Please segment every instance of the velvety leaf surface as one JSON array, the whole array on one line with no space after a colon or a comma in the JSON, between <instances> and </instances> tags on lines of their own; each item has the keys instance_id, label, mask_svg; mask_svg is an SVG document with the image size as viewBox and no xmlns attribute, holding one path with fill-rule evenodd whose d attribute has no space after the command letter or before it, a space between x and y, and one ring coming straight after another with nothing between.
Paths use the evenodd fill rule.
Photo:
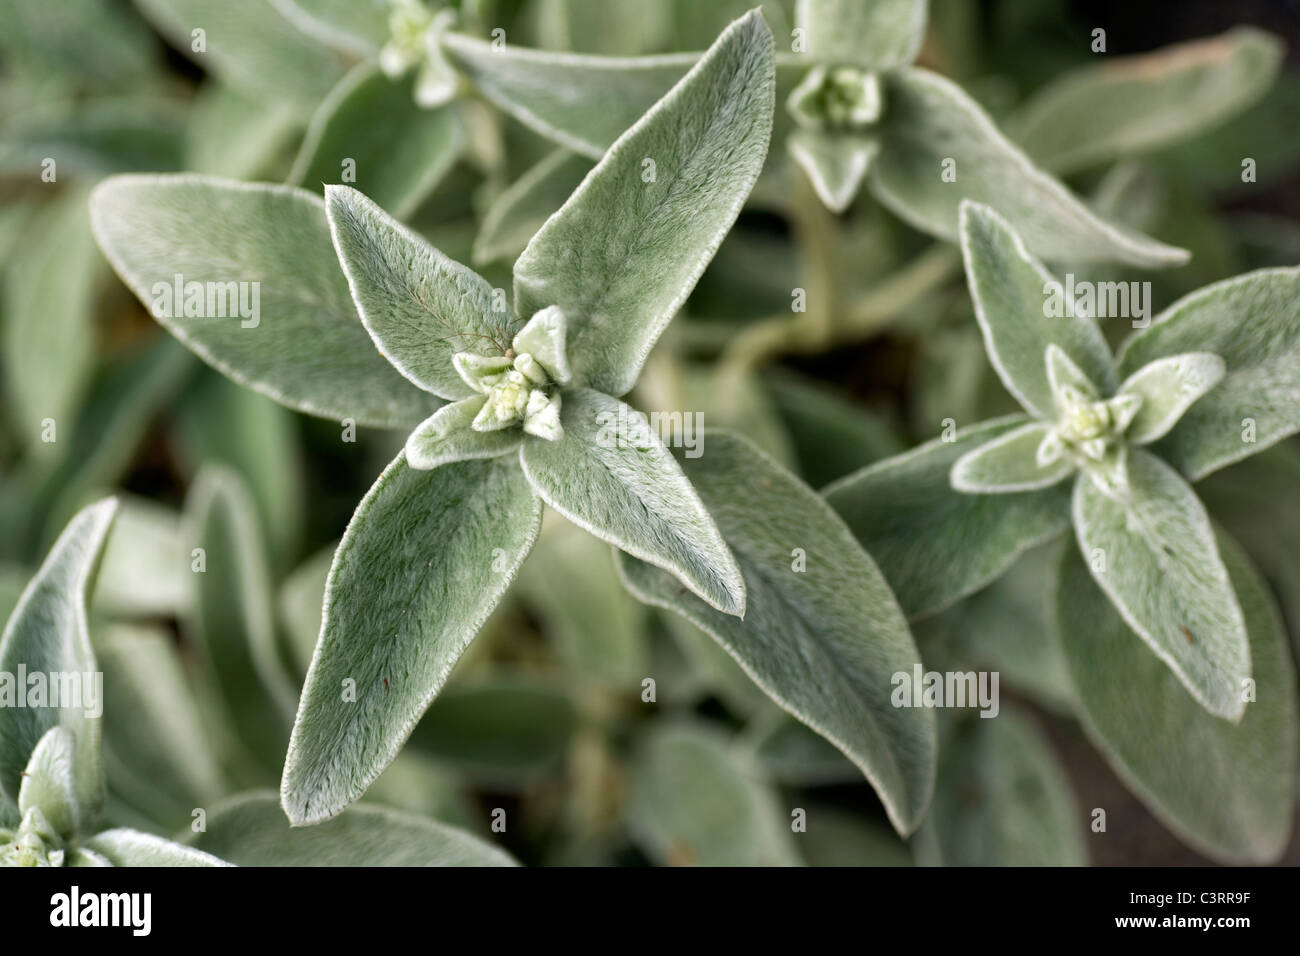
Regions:
<instances>
[{"instance_id":1,"label":"velvety leaf surface","mask_svg":"<svg viewBox=\"0 0 1300 956\"><path fill-rule=\"evenodd\" d=\"M1220 534L1218 544L1246 618L1255 695L1237 724L1208 713L1171 671L1135 635L1096 584L1075 548L1065 548L1056 595L1056 629L1080 704L1080 716L1091 739L1129 787L1163 823L1198 850L1219 861L1237 863L1274 861L1284 850L1291 831L1296 784L1297 721L1294 674L1279 618L1264 584L1233 542Z\"/></svg>"},{"instance_id":2,"label":"velvety leaf surface","mask_svg":"<svg viewBox=\"0 0 1300 956\"><path fill-rule=\"evenodd\" d=\"M1099 218L1057 180L1039 169L1000 132L986 114L967 94L947 79L926 70L907 68L884 74L885 115L881 125L882 149L870 173L871 188L880 201L915 227L951 241L958 237L958 209L963 198L994 206L1020 234L1031 251L1044 258L1074 262L1115 261L1145 267L1175 266L1187 261L1188 253ZM944 181L945 160L955 161L955 181Z\"/></svg>"},{"instance_id":3,"label":"velvety leaf surface","mask_svg":"<svg viewBox=\"0 0 1300 956\"><path fill-rule=\"evenodd\" d=\"M80 822L95 820L104 802L104 773L100 749L101 723L86 713L93 710L93 686L85 683L98 671L88 635L86 603L93 585L99 559L118 505L110 498L83 509L70 522L23 593L0 638L0 672L14 676L15 686L20 665L28 675L45 674L49 703L49 674L80 675L82 706L4 707L0 728L0 797L16 805L23 773L38 743L52 727L62 727L74 736L74 790ZM12 686L13 693L28 693L32 687Z\"/></svg>"},{"instance_id":4,"label":"velvety leaf surface","mask_svg":"<svg viewBox=\"0 0 1300 956\"><path fill-rule=\"evenodd\" d=\"M1073 513L1079 546L1097 581L1129 625L1180 678L1194 697L1213 713L1232 720L1239 720L1244 708L1240 693L1242 680L1252 675L1246 624L1216 546L1208 515L1193 491L1173 469L1145 451L1133 449L1128 458L1129 493L1122 502L1103 494L1091 480L1081 474L1075 486Z\"/></svg>"},{"instance_id":5,"label":"velvety leaf surface","mask_svg":"<svg viewBox=\"0 0 1300 956\"><path fill-rule=\"evenodd\" d=\"M711 517L678 464L643 415L602 393L584 389L566 390L560 416L565 434L553 441L526 435L519 457L529 482L546 503L565 517L623 551L666 570L711 605L729 614L744 614L746 589L735 561Z\"/></svg>"},{"instance_id":6,"label":"velvety leaf surface","mask_svg":"<svg viewBox=\"0 0 1300 956\"><path fill-rule=\"evenodd\" d=\"M326 202L334 245L363 322L385 357L411 382L446 399L461 399L476 394L453 368L452 355L464 351L480 354L504 354L519 326L501 294L494 303L494 289L480 275L443 255L419 235L396 221L363 194L345 185L326 188Z\"/></svg>"},{"instance_id":7,"label":"velvety leaf surface","mask_svg":"<svg viewBox=\"0 0 1300 956\"><path fill-rule=\"evenodd\" d=\"M954 462L964 454L1026 423L1025 417L1017 416L975 425L957 432L955 441L933 440L911 451L867 467L832 484L823 493L880 568L909 618L939 610L997 578L1023 551L1058 534L1068 523L1069 485L1008 495L965 494L952 488L949 476Z\"/></svg>"},{"instance_id":8,"label":"velvety leaf surface","mask_svg":"<svg viewBox=\"0 0 1300 956\"><path fill-rule=\"evenodd\" d=\"M443 39L443 48L451 62L473 82L477 91L499 108L539 134L575 152L596 160L694 65L700 56L694 53L632 58L558 53L510 46L494 50L491 43L451 32Z\"/></svg>"},{"instance_id":9,"label":"velvety leaf surface","mask_svg":"<svg viewBox=\"0 0 1300 956\"><path fill-rule=\"evenodd\" d=\"M1179 300L1152 320L1151 326L1132 335L1120 355L1120 374L1129 375L1155 359L1187 352L1208 352L1220 356L1226 364L1225 378L1187 410L1169 433L1152 449L1194 481L1300 431L1300 267L1257 270L1204 287Z\"/></svg>"},{"instance_id":10,"label":"velvety leaf surface","mask_svg":"<svg viewBox=\"0 0 1300 956\"><path fill-rule=\"evenodd\" d=\"M282 801L290 820L299 825L328 820L357 799L394 757L530 551L540 524L541 507L512 460L457 462L428 472L411 469L399 454L361 502L335 554L327 588L321 634L303 692L284 771Z\"/></svg>"},{"instance_id":11,"label":"velvety leaf surface","mask_svg":"<svg viewBox=\"0 0 1300 956\"><path fill-rule=\"evenodd\" d=\"M565 205L534 236L514 267L516 307L522 317L553 305L563 310L568 324L568 343L576 382L619 396L631 389L652 346L694 286L736 218L763 165L772 123L775 85L771 34L760 16L754 12L733 23L683 79L614 144Z\"/></svg>"},{"instance_id":12,"label":"velvety leaf surface","mask_svg":"<svg viewBox=\"0 0 1300 956\"><path fill-rule=\"evenodd\" d=\"M737 435L708 431L703 456L683 459L683 467L737 557L749 594L744 620L722 613L684 594L673 577L643 563L625 560L622 569L632 591L640 599L681 614L711 634L777 703L842 749L875 787L896 829L907 834L917 825L929 800L936 746L933 713L922 708L894 708L889 699L892 674L910 671L921 661L902 613L879 571L836 514L809 488Z\"/></svg>"},{"instance_id":13,"label":"velvety leaf surface","mask_svg":"<svg viewBox=\"0 0 1300 956\"><path fill-rule=\"evenodd\" d=\"M839 65L850 64L872 70L885 70L909 64L915 59L924 38L928 0L798 0L796 7L796 23L806 31L807 54L811 61Z\"/></svg>"},{"instance_id":14,"label":"velvety leaf surface","mask_svg":"<svg viewBox=\"0 0 1300 956\"><path fill-rule=\"evenodd\" d=\"M382 427L413 426L436 408L436 400L405 381L376 351L358 317L331 243L323 203L308 192L290 187L249 184L192 175L168 176L130 176L107 179L91 194L91 219L97 241L116 272L148 308L181 277L184 283L259 283L259 318L255 326L228 307L226 318L158 317L158 321L199 356L231 378L301 412ZM251 305L252 286L245 286L247 303Z\"/></svg>"},{"instance_id":15,"label":"velvety leaf surface","mask_svg":"<svg viewBox=\"0 0 1300 956\"><path fill-rule=\"evenodd\" d=\"M211 866L227 866L232 865L211 854L147 833L127 828L117 828L104 831L85 841L84 847L108 860L113 866L142 867Z\"/></svg>"},{"instance_id":16,"label":"velvety leaf surface","mask_svg":"<svg viewBox=\"0 0 1300 956\"><path fill-rule=\"evenodd\" d=\"M1057 344L1097 388L1110 395L1117 383L1110 350L1094 319L1083 316L1048 316L1046 286L1058 282L1027 249L1008 223L987 206L964 202L961 213L961 243L970 291L989 358L1009 391L1029 411L1050 422L1057 418L1045 357L1048 344Z\"/></svg>"}]
</instances>

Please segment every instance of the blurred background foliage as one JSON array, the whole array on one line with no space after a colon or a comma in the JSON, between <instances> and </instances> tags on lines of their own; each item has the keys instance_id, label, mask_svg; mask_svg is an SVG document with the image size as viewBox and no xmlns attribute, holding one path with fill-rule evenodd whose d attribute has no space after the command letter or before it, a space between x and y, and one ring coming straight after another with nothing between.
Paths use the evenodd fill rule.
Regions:
<instances>
[{"instance_id":1,"label":"blurred background foliage","mask_svg":"<svg viewBox=\"0 0 1300 956\"><path fill-rule=\"evenodd\" d=\"M0 0L0 377L0 608L6 617L39 559L76 508L109 491L126 502L104 560L91 624L108 692L105 715L112 823L172 833L224 795L277 785L299 689L316 637L331 550L359 499L405 437L297 415L210 370L160 329L110 272L88 231L86 192L111 172L188 170L259 181L318 180L302 145L321 103L353 63L302 33L267 0ZM712 641L684 621L638 604L620 586L608 548L549 513L535 557L368 799L489 833L492 810L503 807L510 825L494 837L525 863L624 864L1203 863L1155 821L1085 741L1072 716L1072 692L1047 624L1044 554L1028 553L1005 578L944 613L913 624L928 668L1000 670L1004 693L1002 720L945 715L938 789L928 822L908 844L894 835L871 788L834 748L775 707ZM864 196L841 218L824 211L796 177L787 191L759 189L650 363L633 399L642 409L682 409L744 432L816 487L937 435L945 418L966 424L1013 408L984 357L955 247L926 238ZM1105 115L1057 116L1059 141L1024 142L1081 194L1126 223L1194 252L1190 264L1158 273L1108 268L1105 278L1151 281L1157 311L1188 290L1254 268L1300 262L1300 3L1195 1L1149 4L1052 0L934 0L920 64L954 77L1015 137L1050 83L1097 65L1091 30L1105 28L1110 59L1252 24L1282 37L1289 51L1284 69L1264 95L1213 129L1153 151L1137 145L1064 169ZM591 166L477 101L466 106L466 148L397 212L445 253L507 288L512 258ZM703 49L747 0L464 0L467 20L504 28L511 44L619 55ZM1300 455L1293 439L1204 483L1209 508L1245 545L1277 591L1293 637L1300 634ZM358 109L349 147L362 157L417 136L448 136L379 87ZM191 56L185 23L226 18L238 28ZM762 4L780 44L792 25L791 2ZM1258 163L1257 182L1241 182L1243 145ZM1107 810L1107 833L1088 832L1090 808ZM194 541L205 542L206 572L191 574ZM791 313L793 289L809 289L809 312ZM791 832L795 809L806 811L807 832ZM47 156L57 160L56 182L40 177Z\"/></svg>"}]
</instances>

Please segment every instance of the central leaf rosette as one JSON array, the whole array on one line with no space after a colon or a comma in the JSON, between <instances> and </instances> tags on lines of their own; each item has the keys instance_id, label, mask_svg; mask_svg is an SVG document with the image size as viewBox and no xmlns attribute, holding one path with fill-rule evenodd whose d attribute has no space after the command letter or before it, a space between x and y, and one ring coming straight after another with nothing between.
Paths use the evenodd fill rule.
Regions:
<instances>
[{"instance_id":1,"label":"central leaf rosette","mask_svg":"<svg viewBox=\"0 0 1300 956\"><path fill-rule=\"evenodd\" d=\"M12 866L41 867L63 865L65 854L63 841L38 807L29 807L15 833L0 829L0 867Z\"/></svg>"},{"instance_id":2,"label":"central leaf rosette","mask_svg":"<svg viewBox=\"0 0 1300 956\"><path fill-rule=\"evenodd\" d=\"M476 431L489 432L510 428L521 423L525 432L549 440L555 440L564 434L559 417L561 399L557 387L571 382L571 374L565 351L565 320L562 310L553 306L535 314L513 339L511 348L503 355L484 355L468 352L455 353L452 364L463 380L485 398L465 400L470 409L479 404L469 427Z\"/></svg>"},{"instance_id":3,"label":"central leaf rosette","mask_svg":"<svg viewBox=\"0 0 1300 956\"><path fill-rule=\"evenodd\" d=\"M881 118L883 110L882 86L876 73L851 66L818 66L810 71L789 96L787 108L798 124L806 128L834 132L861 132L876 124Z\"/></svg>"},{"instance_id":4,"label":"central leaf rosette","mask_svg":"<svg viewBox=\"0 0 1300 956\"><path fill-rule=\"evenodd\" d=\"M395 0L389 16L389 40L380 51L379 66L389 79L397 79L413 68L419 67L415 95L417 105L429 108L441 105L455 97L459 77L443 55L441 45L443 36L456 25L456 12L449 9L435 11L419 0Z\"/></svg>"}]
</instances>

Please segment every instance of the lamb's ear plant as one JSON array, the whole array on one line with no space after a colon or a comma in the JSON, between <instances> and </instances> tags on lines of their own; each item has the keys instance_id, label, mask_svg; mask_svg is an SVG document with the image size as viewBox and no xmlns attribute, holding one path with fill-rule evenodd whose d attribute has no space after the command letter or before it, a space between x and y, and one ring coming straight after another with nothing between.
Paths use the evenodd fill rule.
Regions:
<instances>
[{"instance_id":1,"label":"lamb's ear plant","mask_svg":"<svg viewBox=\"0 0 1300 956\"><path fill-rule=\"evenodd\" d=\"M359 506L335 556L326 595L324 621L291 740L282 789L285 810L296 825L326 820L354 801L390 762L507 586L536 539L543 501L612 545L669 571L710 606L733 616L745 613L745 586L735 560L689 482L644 418L614 397L629 390L656 339L681 305L736 216L764 162L774 102L771 34L756 12L734 22L684 78L619 140L516 262L514 308L479 275L442 255L353 188L331 187L324 203L290 188L238 185L197 177L123 177L103 183L92 199L92 217L101 246L127 284L147 303L177 272L212 280L264 275L263 314L258 325L158 315L171 331L227 374L303 411L391 426L424 419Z\"/></svg>"},{"instance_id":2,"label":"lamb's ear plant","mask_svg":"<svg viewBox=\"0 0 1300 956\"><path fill-rule=\"evenodd\" d=\"M225 865L219 858L128 827L97 830L105 799L104 766L101 747L99 674L88 631L86 602L93 587L102 551L117 509L116 501L107 498L80 511L61 535L10 616L0 642L0 810L0 866L94 866ZM55 701L53 695L74 687L82 690L75 701Z\"/></svg>"},{"instance_id":3,"label":"lamb's ear plant","mask_svg":"<svg viewBox=\"0 0 1300 956\"><path fill-rule=\"evenodd\" d=\"M1294 785L1295 694L1284 668L1277 667L1278 621L1253 572L1216 528L1189 483L1300 430L1295 370L1300 339L1300 269L1265 269L1211 285L1178 301L1125 341L1116 360L1086 306L1060 300L1063 290L1002 218L987 207L969 203L962 210L962 243L970 288L990 361L1027 414L975 425L836 482L825 494L881 564L909 612L935 611L999 576L1024 551L1073 524L1075 538L1057 584L1057 622L1086 724L1122 774L1174 829L1225 858L1268 859L1284 846ZM1197 740L1220 756L1211 772L1204 761L1138 745L1164 737ZM1246 809L1233 830L1214 808L1234 801ZM1236 725L1254 727L1256 747L1240 747ZM1098 628L1110 645L1125 641L1123 654L1097 646Z\"/></svg>"}]
</instances>

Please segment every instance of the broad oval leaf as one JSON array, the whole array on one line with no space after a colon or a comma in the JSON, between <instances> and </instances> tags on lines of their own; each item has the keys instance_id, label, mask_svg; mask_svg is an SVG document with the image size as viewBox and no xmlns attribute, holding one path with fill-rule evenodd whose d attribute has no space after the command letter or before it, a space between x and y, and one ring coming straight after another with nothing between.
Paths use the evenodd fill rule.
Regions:
<instances>
[{"instance_id":1,"label":"broad oval leaf","mask_svg":"<svg viewBox=\"0 0 1300 956\"><path fill-rule=\"evenodd\" d=\"M320 184L339 184L350 168L355 186L399 219L406 219L417 209L459 157L465 137L457 109L452 104L429 110L417 105L411 79L392 81L374 65L366 62L353 70L332 90L314 114L288 182L315 190Z\"/></svg>"},{"instance_id":2,"label":"broad oval leaf","mask_svg":"<svg viewBox=\"0 0 1300 956\"><path fill-rule=\"evenodd\" d=\"M422 817L372 805L357 805L337 819L309 828L293 828L286 822L272 792L255 792L238 796L214 808L208 818L206 832L188 837L191 846L244 866L515 866L515 861L504 852L465 831Z\"/></svg>"},{"instance_id":3,"label":"broad oval leaf","mask_svg":"<svg viewBox=\"0 0 1300 956\"><path fill-rule=\"evenodd\" d=\"M326 205L335 248L363 323L385 356L402 375L420 387L449 400L476 395L455 370L451 359L456 353L505 354L519 325L503 298L477 273L443 255L419 235L396 221L366 196L348 186L327 186Z\"/></svg>"},{"instance_id":4,"label":"broad oval leaf","mask_svg":"<svg viewBox=\"0 0 1300 956\"><path fill-rule=\"evenodd\" d=\"M96 695L98 670L88 634L86 607L102 551L118 505L108 498L83 509L70 522L23 593L0 638L0 673L13 676L5 695L26 694L30 703L31 683L16 684L19 672L45 675L45 706L15 707L16 700L5 701L0 720L0 796L16 805L23 773L40 740L53 727L63 727L74 737L74 792L82 824L95 820L104 803L104 772L100 747L101 723L94 711L103 702ZM80 688L80 699L70 706L48 707L54 689L49 682L57 681L60 694Z\"/></svg>"},{"instance_id":5,"label":"broad oval leaf","mask_svg":"<svg viewBox=\"0 0 1300 956\"><path fill-rule=\"evenodd\" d=\"M811 61L840 65L849 64L870 70L885 70L907 65L915 59L924 38L927 16L927 0L798 0L795 17L797 25L805 31L806 54Z\"/></svg>"},{"instance_id":6,"label":"broad oval leaf","mask_svg":"<svg viewBox=\"0 0 1300 956\"><path fill-rule=\"evenodd\" d=\"M680 467L643 415L603 393L582 389L564 391L561 418L564 434L554 441L525 435L520 458L527 480L546 503L568 519L616 547L669 572L709 604L728 614L744 615L745 589L741 573L720 532Z\"/></svg>"},{"instance_id":7,"label":"broad oval leaf","mask_svg":"<svg viewBox=\"0 0 1300 956\"><path fill-rule=\"evenodd\" d=\"M880 201L916 228L950 241L958 238L958 208L965 198L995 207L1024 239L1029 249L1043 258L1075 262L1116 261L1144 267L1164 267L1185 263L1188 253L1099 218L1057 180L1032 164L996 127L980 106L955 84L934 73L915 67L884 73L886 114L881 125L882 148L870 172L870 187ZM949 170L956 179L944 181Z\"/></svg>"},{"instance_id":8,"label":"broad oval leaf","mask_svg":"<svg viewBox=\"0 0 1300 956\"><path fill-rule=\"evenodd\" d=\"M1050 291L1055 291L1063 308L1074 309L1074 303L1066 303L1063 286L1030 254L1020 236L991 208L967 201L961 205L961 244L971 296L990 361L1011 394L1029 411L1050 422L1057 417L1047 366L1046 348L1055 343L1106 396L1113 392L1117 380L1109 346L1094 320L1087 315L1050 315Z\"/></svg>"},{"instance_id":9,"label":"broad oval leaf","mask_svg":"<svg viewBox=\"0 0 1300 956\"><path fill-rule=\"evenodd\" d=\"M1022 552L1059 534L1068 523L1069 486L1005 495L966 494L951 487L949 472L962 455L1028 422L1023 415L981 423L958 431L953 442L937 439L836 481L822 492L880 568L909 618L938 611L989 583L1009 567Z\"/></svg>"},{"instance_id":10,"label":"broad oval leaf","mask_svg":"<svg viewBox=\"0 0 1300 956\"><path fill-rule=\"evenodd\" d=\"M316 823L334 816L356 800L393 759L531 550L540 525L541 507L512 459L458 462L430 471L415 471L400 454L379 478L358 507L335 554L327 586L321 634L304 687L284 769L281 793L284 810L295 825Z\"/></svg>"},{"instance_id":11,"label":"broad oval leaf","mask_svg":"<svg viewBox=\"0 0 1300 956\"><path fill-rule=\"evenodd\" d=\"M1289 838L1296 792L1297 715L1295 681L1284 634L1268 589L1234 543L1220 534L1218 545L1245 616L1253 665L1254 698L1237 724L1209 714L1166 666L1140 642L1096 584L1076 549L1066 547L1056 592L1055 627L1079 702L1080 718L1091 739L1129 787L1167 827L1200 851L1223 862L1269 862L1282 855Z\"/></svg>"},{"instance_id":12,"label":"broad oval leaf","mask_svg":"<svg viewBox=\"0 0 1300 956\"><path fill-rule=\"evenodd\" d=\"M880 572L838 516L811 489L743 439L726 432L706 432L706 454L683 460L683 467L736 556L748 589L744 620L717 611L682 593L674 577L638 561L624 560L622 570L632 592L643 601L680 613L714 637L774 701L843 750L874 786L898 832L911 833L924 813L933 783L936 744L933 712L922 708L896 708L889 699L893 674L910 672L921 660L903 615Z\"/></svg>"},{"instance_id":13,"label":"broad oval leaf","mask_svg":"<svg viewBox=\"0 0 1300 956\"><path fill-rule=\"evenodd\" d=\"M238 382L307 414L383 427L411 427L438 407L436 400L405 381L378 353L362 325L333 252L323 202L308 192L291 187L250 184L195 175L159 176L132 175L109 178L90 195L92 226L102 251L126 284L168 330L212 366ZM212 299L213 317L188 316L184 283L202 283L203 301L193 303L206 316ZM179 298L175 289L178 275L183 287Z\"/></svg>"},{"instance_id":14,"label":"broad oval leaf","mask_svg":"<svg viewBox=\"0 0 1300 956\"><path fill-rule=\"evenodd\" d=\"M502 110L551 141L592 159L600 159L610 146L690 70L700 57L695 53L640 57L612 57L559 53L506 46L496 50L491 43L453 32L443 38L443 50L454 65L474 83L477 91Z\"/></svg>"},{"instance_id":15,"label":"broad oval leaf","mask_svg":"<svg viewBox=\"0 0 1300 956\"><path fill-rule=\"evenodd\" d=\"M1250 648L1242 612L1215 543L1208 515L1193 491L1173 469L1142 449L1131 449L1128 458L1128 491L1123 501L1105 495L1087 475L1080 475L1075 486L1073 513L1079 546L1100 587L1115 604L1125 621L1210 712L1236 722L1246 709L1241 697L1241 683L1251 676Z\"/></svg>"},{"instance_id":16,"label":"broad oval leaf","mask_svg":"<svg viewBox=\"0 0 1300 956\"><path fill-rule=\"evenodd\" d=\"M1300 430L1300 267L1258 270L1207 286L1179 300L1126 341L1119 358L1121 375L1132 374L1156 359L1188 352L1208 352L1220 356L1227 367L1223 380L1188 408L1171 431L1152 449L1195 482L1222 467L1263 450Z\"/></svg>"},{"instance_id":17,"label":"broad oval leaf","mask_svg":"<svg viewBox=\"0 0 1300 956\"><path fill-rule=\"evenodd\" d=\"M941 760L932 809L917 837L918 861L930 865L967 866L1083 866L1088 861L1083 836L1085 818L1076 803L1063 767L1033 720L1008 707L993 719L966 719L945 741L947 751Z\"/></svg>"},{"instance_id":18,"label":"broad oval leaf","mask_svg":"<svg viewBox=\"0 0 1300 956\"><path fill-rule=\"evenodd\" d=\"M794 866L800 862L774 791L763 781L753 761L731 747L715 732L687 723L657 728L645 740L636 758L627 824L641 845L661 864L683 866Z\"/></svg>"},{"instance_id":19,"label":"broad oval leaf","mask_svg":"<svg viewBox=\"0 0 1300 956\"><path fill-rule=\"evenodd\" d=\"M762 168L771 132L775 85L771 34L757 11L733 23L684 78L614 144L561 209L534 236L514 267L516 307L521 317L557 305L567 318L571 362L577 382L618 396L631 389L652 346L687 297L736 218Z\"/></svg>"},{"instance_id":20,"label":"broad oval leaf","mask_svg":"<svg viewBox=\"0 0 1300 956\"><path fill-rule=\"evenodd\" d=\"M1061 174L1156 149L1191 138L1223 122L1253 104L1273 82L1283 58L1284 46L1275 36L1251 27L1238 27L1214 37L1177 44L1143 55L1114 58L1064 75L1040 89L1008 122L1008 132L1039 164Z\"/></svg>"}]
</instances>

